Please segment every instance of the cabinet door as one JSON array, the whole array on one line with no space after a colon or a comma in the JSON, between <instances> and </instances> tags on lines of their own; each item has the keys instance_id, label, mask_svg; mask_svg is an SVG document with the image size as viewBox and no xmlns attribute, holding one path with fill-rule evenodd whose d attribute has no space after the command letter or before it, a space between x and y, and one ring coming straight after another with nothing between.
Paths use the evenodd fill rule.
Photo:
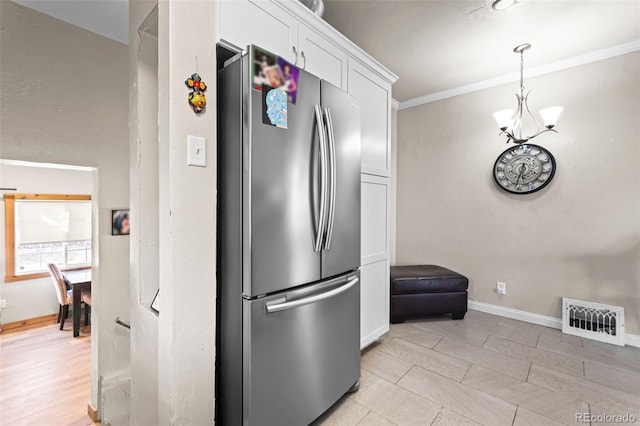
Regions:
<instances>
[{"instance_id":1,"label":"cabinet door","mask_svg":"<svg viewBox=\"0 0 640 426\"><path fill-rule=\"evenodd\" d=\"M360 102L362 119L362 172L382 176L390 176L390 146L391 86L373 71L350 58L348 74L348 92Z\"/></svg>"},{"instance_id":2,"label":"cabinet door","mask_svg":"<svg viewBox=\"0 0 640 426\"><path fill-rule=\"evenodd\" d=\"M382 260L361 267L361 299L360 348L362 349L374 342L385 333L389 331L389 264L387 260Z\"/></svg>"},{"instance_id":3,"label":"cabinet door","mask_svg":"<svg viewBox=\"0 0 640 426\"><path fill-rule=\"evenodd\" d=\"M220 1L220 34L221 38L243 49L250 44L255 44L292 62L296 61L293 49L297 40L297 20L291 15L270 1L264 0L234 0L234 1Z\"/></svg>"},{"instance_id":4,"label":"cabinet door","mask_svg":"<svg viewBox=\"0 0 640 426\"><path fill-rule=\"evenodd\" d=\"M331 83L335 86L345 89L347 81L347 54L324 37L300 22L298 37L299 56L297 65L303 68L309 72Z\"/></svg>"},{"instance_id":5,"label":"cabinet door","mask_svg":"<svg viewBox=\"0 0 640 426\"><path fill-rule=\"evenodd\" d=\"M389 179L381 177L363 174L361 178L361 302L361 348L369 345L389 330L389 259L388 242L389 230L388 226L389 190Z\"/></svg>"},{"instance_id":6,"label":"cabinet door","mask_svg":"<svg viewBox=\"0 0 640 426\"><path fill-rule=\"evenodd\" d=\"M389 187L389 179L363 174L361 177L361 260L362 264L368 264L388 257L388 209Z\"/></svg>"}]
</instances>

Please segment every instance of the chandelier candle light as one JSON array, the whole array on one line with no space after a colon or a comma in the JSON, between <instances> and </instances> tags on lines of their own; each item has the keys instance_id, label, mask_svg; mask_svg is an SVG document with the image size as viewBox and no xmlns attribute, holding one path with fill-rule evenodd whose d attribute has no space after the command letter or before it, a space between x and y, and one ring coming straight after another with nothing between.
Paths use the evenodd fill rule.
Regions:
<instances>
[{"instance_id":1,"label":"chandelier candle light","mask_svg":"<svg viewBox=\"0 0 640 426\"><path fill-rule=\"evenodd\" d=\"M517 110L509 109L496 112L493 115L497 122L501 131L500 135L505 134L507 137L507 144L511 141L517 144L521 144L530 140L543 133L551 131L557 133L554 127L560 114L563 110L563 107L551 107L539 110L543 120L545 128L541 130L539 123L530 112L527 102L527 98L530 92L524 95L523 72L523 66L524 62L523 58L524 52L530 48L531 44L522 44L514 48L513 51L520 54L520 93L516 95L518 102ZM528 136L523 136L524 118L533 123L526 130L532 133Z\"/></svg>"}]
</instances>

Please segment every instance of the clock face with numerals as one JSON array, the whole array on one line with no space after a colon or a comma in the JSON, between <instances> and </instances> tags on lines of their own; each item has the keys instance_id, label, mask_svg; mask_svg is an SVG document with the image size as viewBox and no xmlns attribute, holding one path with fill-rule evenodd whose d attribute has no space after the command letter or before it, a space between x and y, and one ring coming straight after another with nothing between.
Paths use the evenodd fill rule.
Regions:
<instances>
[{"instance_id":1,"label":"clock face with numerals","mask_svg":"<svg viewBox=\"0 0 640 426\"><path fill-rule=\"evenodd\" d=\"M493 172L494 179L500 188L511 193L518 194L527 194L535 192L543 188L548 185L554 176L556 168L556 163L552 154L545 149L539 146L531 144L522 144L505 150L497 159L494 165Z\"/></svg>"}]
</instances>

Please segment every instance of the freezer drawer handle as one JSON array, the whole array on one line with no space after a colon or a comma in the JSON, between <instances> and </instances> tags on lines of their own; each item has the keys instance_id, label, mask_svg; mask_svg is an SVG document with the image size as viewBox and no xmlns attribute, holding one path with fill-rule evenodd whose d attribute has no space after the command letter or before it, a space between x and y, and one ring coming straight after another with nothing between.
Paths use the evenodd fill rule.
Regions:
<instances>
[{"instance_id":1,"label":"freezer drawer handle","mask_svg":"<svg viewBox=\"0 0 640 426\"><path fill-rule=\"evenodd\" d=\"M359 282L359 278L355 277L344 285L326 292L315 295L305 298L288 302L279 302L279 300L272 302L267 302L266 307L267 313L271 313L299 307L308 304L313 303L330 298L347 291Z\"/></svg>"}]
</instances>

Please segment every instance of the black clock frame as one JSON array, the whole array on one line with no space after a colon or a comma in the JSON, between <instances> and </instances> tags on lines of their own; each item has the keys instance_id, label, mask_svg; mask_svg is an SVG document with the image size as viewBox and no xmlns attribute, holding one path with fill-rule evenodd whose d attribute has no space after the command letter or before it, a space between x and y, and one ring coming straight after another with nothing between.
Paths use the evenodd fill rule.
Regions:
<instances>
[{"instance_id":1,"label":"black clock frame","mask_svg":"<svg viewBox=\"0 0 640 426\"><path fill-rule=\"evenodd\" d=\"M556 161L554 157L549 150L540 146L534 144L526 143L518 146L527 146L538 149L547 155L551 162L551 171L548 179L544 182L538 187L532 190L526 191L513 191L501 185L496 174L496 167L500 161L503 156L515 148L511 147L505 150L499 155L494 163L492 173L494 180L495 184L501 189L505 191L513 194L520 195L530 194L538 191L546 187L552 180L555 175L556 169Z\"/></svg>"}]
</instances>

